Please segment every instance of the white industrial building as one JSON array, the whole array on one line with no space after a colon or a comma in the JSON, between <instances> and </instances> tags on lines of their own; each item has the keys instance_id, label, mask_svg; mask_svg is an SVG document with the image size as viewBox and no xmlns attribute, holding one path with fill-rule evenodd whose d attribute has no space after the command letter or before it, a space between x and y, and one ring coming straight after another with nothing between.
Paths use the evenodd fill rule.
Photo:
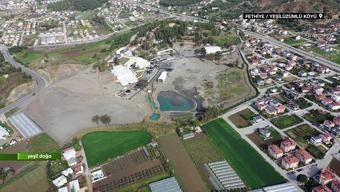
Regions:
<instances>
[{"instance_id":1,"label":"white industrial building","mask_svg":"<svg viewBox=\"0 0 340 192\"><path fill-rule=\"evenodd\" d=\"M167 72L165 71L163 71L160 75L157 81L160 82L165 82L165 80L167 77Z\"/></svg>"},{"instance_id":2,"label":"white industrial building","mask_svg":"<svg viewBox=\"0 0 340 192\"><path fill-rule=\"evenodd\" d=\"M17 128L17 129L20 133L22 135L26 138L30 138L39 134L43 132L42 131L40 127L34 122L32 120L29 116L24 113L19 113L19 114L11 116L9 119L10 123Z\"/></svg>"},{"instance_id":3,"label":"white industrial building","mask_svg":"<svg viewBox=\"0 0 340 192\"><path fill-rule=\"evenodd\" d=\"M40 33L39 36L41 44L42 45L46 45L55 44L64 43L65 41L65 37L66 37L64 32L49 32L45 33Z\"/></svg>"},{"instance_id":4,"label":"white industrial building","mask_svg":"<svg viewBox=\"0 0 340 192\"><path fill-rule=\"evenodd\" d=\"M208 55L211 54L215 54L217 52L221 52L222 51L221 47L217 46L205 46L204 49L205 49L205 53Z\"/></svg>"},{"instance_id":5,"label":"white industrial building","mask_svg":"<svg viewBox=\"0 0 340 192\"><path fill-rule=\"evenodd\" d=\"M114 66L110 73L113 73L115 77L116 76L118 80L121 84L122 86L126 86L130 84L133 84L138 82L138 80L136 76L133 71L128 68L128 67L120 65L116 66Z\"/></svg>"},{"instance_id":6,"label":"white industrial building","mask_svg":"<svg viewBox=\"0 0 340 192\"><path fill-rule=\"evenodd\" d=\"M182 192L182 191L175 177L171 177L166 179L165 179L149 184L149 186L151 190L151 192Z\"/></svg>"}]
</instances>

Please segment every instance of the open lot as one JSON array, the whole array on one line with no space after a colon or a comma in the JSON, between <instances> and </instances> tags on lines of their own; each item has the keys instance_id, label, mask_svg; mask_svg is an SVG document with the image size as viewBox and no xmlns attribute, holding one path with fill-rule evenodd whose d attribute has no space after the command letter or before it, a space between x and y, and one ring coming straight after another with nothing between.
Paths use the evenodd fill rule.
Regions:
<instances>
[{"instance_id":1,"label":"open lot","mask_svg":"<svg viewBox=\"0 0 340 192\"><path fill-rule=\"evenodd\" d=\"M251 125L251 121L253 116L255 115L251 110L247 108L232 115L229 118L233 123L234 124L239 128L243 128Z\"/></svg>"},{"instance_id":2,"label":"open lot","mask_svg":"<svg viewBox=\"0 0 340 192\"><path fill-rule=\"evenodd\" d=\"M46 132L59 143L63 144L73 137L72 136L82 129L97 126L91 120L94 115L102 115L106 114L111 116L111 124L121 124L141 122L148 113L146 100L143 95L138 95L131 100L127 100L114 95L115 91L121 86L113 83L113 76L109 73L104 73L98 75L90 70L80 71L77 75L66 78L51 85L35 96L31 103L26 107L26 113Z\"/></svg>"},{"instance_id":3,"label":"open lot","mask_svg":"<svg viewBox=\"0 0 340 192\"><path fill-rule=\"evenodd\" d=\"M189 156L177 135L173 135L169 136L161 137L160 136L159 141L161 151L165 154L166 158L170 160L170 164L174 169L175 175L179 182L181 187L182 187L183 191L192 191L199 192L208 191L205 185L204 181L203 181Z\"/></svg>"},{"instance_id":4,"label":"open lot","mask_svg":"<svg viewBox=\"0 0 340 192\"><path fill-rule=\"evenodd\" d=\"M60 148L58 144L48 135L45 133L43 133L31 139L28 145L29 151L32 152L49 152L58 151Z\"/></svg>"},{"instance_id":5,"label":"open lot","mask_svg":"<svg viewBox=\"0 0 340 192\"><path fill-rule=\"evenodd\" d=\"M222 160L224 159L220 153L218 151L217 147L212 143L207 135L202 134L202 135L197 136L194 138L182 141L186 150L189 154L200 174L207 185L210 189L213 189L208 179L209 175L206 170L205 165L203 164Z\"/></svg>"},{"instance_id":6,"label":"open lot","mask_svg":"<svg viewBox=\"0 0 340 192\"><path fill-rule=\"evenodd\" d=\"M206 132L211 139L214 144L219 148L219 151L223 156L230 164L247 186L253 189L259 188L265 186L281 183L285 182L285 179L270 166L246 141L241 138L239 134L232 129L223 119L217 119L204 125L203 127Z\"/></svg>"},{"instance_id":7,"label":"open lot","mask_svg":"<svg viewBox=\"0 0 340 192\"><path fill-rule=\"evenodd\" d=\"M128 152L144 145L151 141L151 135L146 132L142 131L136 131L114 132L107 132L102 131L98 132L93 132L83 136L81 140L84 148L87 159L88 165L91 167L95 166L108 160L124 154Z\"/></svg>"},{"instance_id":8,"label":"open lot","mask_svg":"<svg viewBox=\"0 0 340 192\"><path fill-rule=\"evenodd\" d=\"M296 115L294 114L292 115L284 115L277 118L272 119L271 121L277 128L282 129L287 128L302 122L303 120Z\"/></svg>"},{"instance_id":9,"label":"open lot","mask_svg":"<svg viewBox=\"0 0 340 192\"><path fill-rule=\"evenodd\" d=\"M319 134L319 133L317 130L306 124L305 124L298 126L285 132L286 134L294 140L298 142L301 145L305 147L306 147L307 143L307 140L312 136Z\"/></svg>"}]
</instances>

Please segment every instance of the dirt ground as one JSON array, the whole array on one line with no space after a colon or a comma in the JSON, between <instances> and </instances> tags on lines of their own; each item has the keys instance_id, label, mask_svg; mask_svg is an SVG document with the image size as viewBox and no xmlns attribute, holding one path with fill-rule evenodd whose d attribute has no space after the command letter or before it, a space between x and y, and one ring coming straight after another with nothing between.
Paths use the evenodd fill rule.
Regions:
<instances>
[{"instance_id":1,"label":"dirt ground","mask_svg":"<svg viewBox=\"0 0 340 192\"><path fill-rule=\"evenodd\" d=\"M113 75L108 72L99 74L89 68L81 71L77 74L57 81L38 94L27 107L26 111L33 120L46 132L59 143L62 144L71 139L73 135L82 129L96 126L91 120L94 115L101 115L108 114L112 119L111 124L122 124L138 122L142 121L147 114L147 104L143 95L138 95L131 100L126 100L114 95L116 90L118 90L120 85L113 83Z\"/></svg>"},{"instance_id":2,"label":"dirt ground","mask_svg":"<svg viewBox=\"0 0 340 192\"><path fill-rule=\"evenodd\" d=\"M8 166L12 168L18 173L32 162L24 161L0 161L0 167L8 167ZM11 146L1 151L1 153L12 153L23 152L28 151L28 147L26 143L22 142L13 146Z\"/></svg>"},{"instance_id":3,"label":"dirt ground","mask_svg":"<svg viewBox=\"0 0 340 192\"><path fill-rule=\"evenodd\" d=\"M174 173L180 184L184 192L203 192L208 191L203 181L189 156L181 142L176 134L171 136L167 136L159 138L160 149L170 161L170 163L174 169Z\"/></svg>"},{"instance_id":4,"label":"dirt ground","mask_svg":"<svg viewBox=\"0 0 340 192\"><path fill-rule=\"evenodd\" d=\"M32 82L28 82L30 83L25 83L21 85L18 86L11 91L7 99L7 103L11 103L14 102L19 99L26 95L26 94L31 93L32 89L33 91L34 83Z\"/></svg>"},{"instance_id":5,"label":"dirt ground","mask_svg":"<svg viewBox=\"0 0 340 192\"><path fill-rule=\"evenodd\" d=\"M259 147L263 149L267 149L268 145L272 144L276 144L278 145L280 144L280 140L276 140L272 139L263 140L257 133L253 133L246 136L251 140Z\"/></svg>"}]
</instances>

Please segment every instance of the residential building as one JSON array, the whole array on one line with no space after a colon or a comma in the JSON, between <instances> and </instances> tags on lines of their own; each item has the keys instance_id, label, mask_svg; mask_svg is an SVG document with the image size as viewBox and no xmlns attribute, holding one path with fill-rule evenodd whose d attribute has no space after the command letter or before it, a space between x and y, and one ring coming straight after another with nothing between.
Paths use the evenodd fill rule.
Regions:
<instances>
[{"instance_id":1,"label":"residential building","mask_svg":"<svg viewBox=\"0 0 340 192\"><path fill-rule=\"evenodd\" d=\"M282 167L285 169L293 169L298 167L299 159L297 157L293 156L286 156L288 157L284 157L281 162Z\"/></svg>"},{"instance_id":2,"label":"residential building","mask_svg":"<svg viewBox=\"0 0 340 192\"><path fill-rule=\"evenodd\" d=\"M286 138L288 139L283 140L280 145L280 147L284 152L288 152L295 149L296 148L296 144L295 141L292 140L292 139Z\"/></svg>"},{"instance_id":3,"label":"residential building","mask_svg":"<svg viewBox=\"0 0 340 192\"><path fill-rule=\"evenodd\" d=\"M271 133L268 127L263 127L265 128L260 128L258 129L261 137L264 137L262 138L266 139L271 137Z\"/></svg>"},{"instance_id":4,"label":"residential building","mask_svg":"<svg viewBox=\"0 0 340 192\"><path fill-rule=\"evenodd\" d=\"M66 160L69 166L73 166L77 164L76 156L76 152L74 148L72 147L70 148L64 149L63 154L62 154L64 159Z\"/></svg>"},{"instance_id":5,"label":"residential building","mask_svg":"<svg viewBox=\"0 0 340 192\"><path fill-rule=\"evenodd\" d=\"M326 186L319 185L321 186L314 187L312 190L312 192L331 192L333 191Z\"/></svg>"},{"instance_id":6,"label":"residential building","mask_svg":"<svg viewBox=\"0 0 340 192\"><path fill-rule=\"evenodd\" d=\"M305 164L309 164L313 159L312 155L311 155L306 151L303 149L300 150L295 153L295 154L298 159Z\"/></svg>"},{"instance_id":7,"label":"residential building","mask_svg":"<svg viewBox=\"0 0 340 192\"><path fill-rule=\"evenodd\" d=\"M320 184L325 185L333 181L334 179L333 173L327 169L323 169L320 174L319 182Z\"/></svg>"},{"instance_id":8,"label":"residential building","mask_svg":"<svg viewBox=\"0 0 340 192\"><path fill-rule=\"evenodd\" d=\"M276 159L281 158L283 155L283 151L277 146L278 145L272 144L268 146L268 151L270 155Z\"/></svg>"},{"instance_id":9,"label":"residential building","mask_svg":"<svg viewBox=\"0 0 340 192\"><path fill-rule=\"evenodd\" d=\"M336 180L332 182L331 188L333 191L334 192L340 192L340 180Z\"/></svg>"}]
</instances>

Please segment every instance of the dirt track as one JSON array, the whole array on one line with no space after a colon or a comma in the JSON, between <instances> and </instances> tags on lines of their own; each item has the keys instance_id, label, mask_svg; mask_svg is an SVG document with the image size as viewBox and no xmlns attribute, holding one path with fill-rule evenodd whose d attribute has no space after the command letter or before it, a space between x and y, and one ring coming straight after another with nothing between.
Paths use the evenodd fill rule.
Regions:
<instances>
[{"instance_id":1,"label":"dirt track","mask_svg":"<svg viewBox=\"0 0 340 192\"><path fill-rule=\"evenodd\" d=\"M184 192L203 192L208 191L203 181L193 163L190 157L186 151L179 138L175 135L171 136L167 136L159 138L160 149L164 152L166 157L170 160L171 165L173 165L176 177L179 181L182 188Z\"/></svg>"}]
</instances>

